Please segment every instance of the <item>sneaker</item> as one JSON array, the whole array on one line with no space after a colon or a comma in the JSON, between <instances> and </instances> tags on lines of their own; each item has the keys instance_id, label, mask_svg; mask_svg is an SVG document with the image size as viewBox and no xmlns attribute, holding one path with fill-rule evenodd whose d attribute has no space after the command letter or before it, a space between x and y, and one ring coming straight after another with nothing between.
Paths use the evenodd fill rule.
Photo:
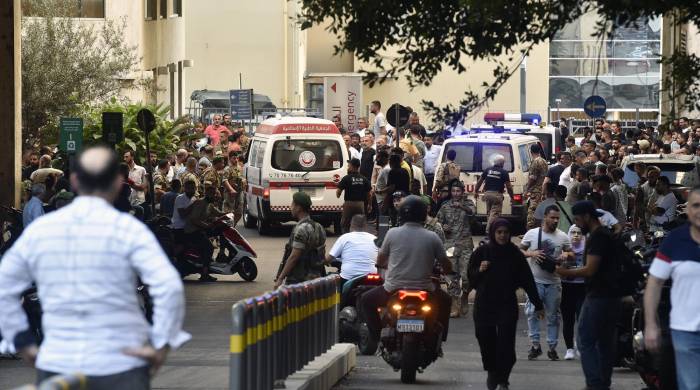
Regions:
<instances>
[{"instance_id":1,"label":"sneaker","mask_svg":"<svg viewBox=\"0 0 700 390\"><path fill-rule=\"evenodd\" d=\"M564 360L574 360L575 358L575 350L573 349L567 349Z\"/></svg>"},{"instance_id":2,"label":"sneaker","mask_svg":"<svg viewBox=\"0 0 700 390\"><path fill-rule=\"evenodd\" d=\"M528 360L534 360L538 357L543 354L541 347L539 346L534 346L534 345L530 347L528 354Z\"/></svg>"},{"instance_id":3,"label":"sneaker","mask_svg":"<svg viewBox=\"0 0 700 390\"><path fill-rule=\"evenodd\" d=\"M505 383L501 383L503 384L499 384L497 390L509 390L509 384Z\"/></svg>"},{"instance_id":4,"label":"sneaker","mask_svg":"<svg viewBox=\"0 0 700 390\"><path fill-rule=\"evenodd\" d=\"M548 351L547 355L548 357L551 361L555 361L559 360L559 358L558 353L557 353L555 348L550 348Z\"/></svg>"},{"instance_id":5,"label":"sneaker","mask_svg":"<svg viewBox=\"0 0 700 390\"><path fill-rule=\"evenodd\" d=\"M487 387L488 390L495 390L497 389L496 376L495 374L490 371L489 371L487 375L487 379L486 383Z\"/></svg>"},{"instance_id":6,"label":"sneaker","mask_svg":"<svg viewBox=\"0 0 700 390\"><path fill-rule=\"evenodd\" d=\"M216 278L212 276L207 274L208 275L201 275L199 279L200 282L214 282L218 280Z\"/></svg>"}]
</instances>

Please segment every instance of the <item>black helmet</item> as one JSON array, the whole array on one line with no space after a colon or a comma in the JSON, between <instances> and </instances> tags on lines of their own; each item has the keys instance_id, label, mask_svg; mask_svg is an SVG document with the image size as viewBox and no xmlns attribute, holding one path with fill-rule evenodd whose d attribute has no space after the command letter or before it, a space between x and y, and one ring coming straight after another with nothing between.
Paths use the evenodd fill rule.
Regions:
<instances>
[{"instance_id":1,"label":"black helmet","mask_svg":"<svg viewBox=\"0 0 700 390\"><path fill-rule=\"evenodd\" d=\"M411 195L403 199L398 211L400 220L405 223L408 222L424 223L427 216L427 212L428 210L426 205L420 197L415 195Z\"/></svg>"}]
</instances>

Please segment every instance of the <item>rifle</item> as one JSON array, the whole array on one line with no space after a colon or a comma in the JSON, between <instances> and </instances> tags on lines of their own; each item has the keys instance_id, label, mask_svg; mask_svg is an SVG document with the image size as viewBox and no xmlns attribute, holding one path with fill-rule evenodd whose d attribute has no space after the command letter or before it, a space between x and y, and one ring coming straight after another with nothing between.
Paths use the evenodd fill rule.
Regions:
<instances>
[{"instance_id":1,"label":"rifle","mask_svg":"<svg viewBox=\"0 0 700 390\"><path fill-rule=\"evenodd\" d=\"M278 270L276 274L275 280L277 280L282 272L290 255L292 250L291 245L287 244L286 243L282 260L280 263Z\"/></svg>"}]
</instances>

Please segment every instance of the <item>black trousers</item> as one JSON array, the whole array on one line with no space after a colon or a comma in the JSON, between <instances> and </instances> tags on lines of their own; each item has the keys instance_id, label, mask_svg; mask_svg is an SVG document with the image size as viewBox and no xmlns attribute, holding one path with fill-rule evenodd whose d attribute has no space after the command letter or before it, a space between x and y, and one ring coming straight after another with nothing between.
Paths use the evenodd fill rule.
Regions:
<instances>
[{"instance_id":1,"label":"black trousers","mask_svg":"<svg viewBox=\"0 0 700 390\"><path fill-rule=\"evenodd\" d=\"M144 366L116 374L103 376L88 376L86 383L86 390L109 390L118 389L141 390L150 390L150 375L148 366ZM59 374L41 370L37 370L37 384Z\"/></svg>"},{"instance_id":2,"label":"black trousers","mask_svg":"<svg viewBox=\"0 0 700 390\"><path fill-rule=\"evenodd\" d=\"M383 286L378 286L361 295L360 304L364 319L367 323L370 333L377 339L379 339L381 328L380 316L376 309L386 306L392 293L386 291ZM451 297L441 289L436 289L431 295L437 304L438 309L437 319L443 326L444 330L443 337L443 341L446 341L449 328L449 318L451 303Z\"/></svg>"},{"instance_id":3,"label":"black trousers","mask_svg":"<svg viewBox=\"0 0 700 390\"><path fill-rule=\"evenodd\" d=\"M191 233L186 233L185 238L197 251L201 256L202 264L205 266L209 266L210 262L211 264L214 248L205 231L198 231Z\"/></svg>"},{"instance_id":4,"label":"black trousers","mask_svg":"<svg viewBox=\"0 0 700 390\"><path fill-rule=\"evenodd\" d=\"M574 330L575 324L578 319L582 305L586 295L585 284L581 283L570 283L562 282L562 298L560 308L562 316L563 324L562 332L567 349L574 349Z\"/></svg>"},{"instance_id":5,"label":"black trousers","mask_svg":"<svg viewBox=\"0 0 700 390\"><path fill-rule=\"evenodd\" d=\"M511 321L503 321L497 324L481 324L475 320L475 334L481 351L483 367L495 379L495 383L500 384L507 384L512 369L516 361L515 343L516 337L517 317Z\"/></svg>"}]
</instances>

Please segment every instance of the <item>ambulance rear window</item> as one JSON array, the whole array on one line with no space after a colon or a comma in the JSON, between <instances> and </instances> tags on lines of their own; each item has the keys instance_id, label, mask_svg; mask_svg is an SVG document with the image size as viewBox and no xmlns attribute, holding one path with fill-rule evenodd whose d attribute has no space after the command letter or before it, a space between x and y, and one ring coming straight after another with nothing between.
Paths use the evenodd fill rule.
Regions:
<instances>
[{"instance_id":1,"label":"ambulance rear window","mask_svg":"<svg viewBox=\"0 0 700 390\"><path fill-rule=\"evenodd\" d=\"M454 142L446 145L446 149L443 155L443 162L447 161L446 157L448 150L456 150L456 156L455 162L460 165L462 172L481 172L493 165L493 160L496 155L502 155L505 159L504 169L510 172L513 172L513 154L510 144L480 143L466 143Z\"/></svg>"},{"instance_id":2,"label":"ambulance rear window","mask_svg":"<svg viewBox=\"0 0 700 390\"><path fill-rule=\"evenodd\" d=\"M307 171L311 172L322 171L329 171L339 169L344 166L341 147L340 143L334 140L283 140L274 142L271 158L271 164L274 169L285 171Z\"/></svg>"}]
</instances>

